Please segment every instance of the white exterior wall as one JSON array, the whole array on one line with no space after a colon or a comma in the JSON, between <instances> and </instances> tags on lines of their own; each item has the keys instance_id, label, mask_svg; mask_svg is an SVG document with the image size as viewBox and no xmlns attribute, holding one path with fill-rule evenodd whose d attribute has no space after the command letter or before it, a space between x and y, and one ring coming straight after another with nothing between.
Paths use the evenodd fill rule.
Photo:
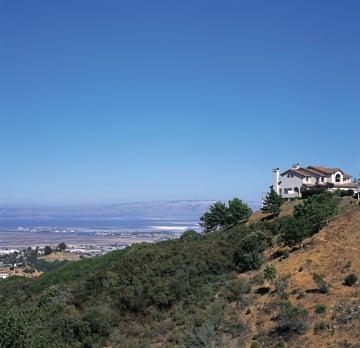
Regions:
<instances>
[{"instance_id":1,"label":"white exterior wall","mask_svg":"<svg viewBox=\"0 0 360 348\"><path fill-rule=\"evenodd\" d=\"M343 174L339 171L336 172L331 175L331 182L335 184L336 184L335 178L337 174L340 174L340 182L337 183L343 183Z\"/></svg>"},{"instance_id":2,"label":"white exterior wall","mask_svg":"<svg viewBox=\"0 0 360 348\"><path fill-rule=\"evenodd\" d=\"M313 176L310 176L307 182L306 178L303 178L303 183L306 184L311 185L315 185L319 184L317 182L317 178Z\"/></svg>"},{"instance_id":3,"label":"white exterior wall","mask_svg":"<svg viewBox=\"0 0 360 348\"><path fill-rule=\"evenodd\" d=\"M280 172L279 168L275 168L274 170L273 168L273 189L278 195L279 193L279 184L280 176Z\"/></svg>"},{"instance_id":4,"label":"white exterior wall","mask_svg":"<svg viewBox=\"0 0 360 348\"><path fill-rule=\"evenodd\" d=\"M303 184L303 180L302 178L295 175L292 177L287 177L287 174L286 174L280 177L280 179L281 183L279 187L281 190L281 196L284 198L292 198L297 197L301 196L301 192L300 191ZM285 194L285 189L291 189L290 193ZM295 187L299 189L299 193L295 192L294 191Z\"/></svg>"},{"instance_id":5,"label":"white exterior wall","mask_svg":"<svg viewBox=\"0 0 360 348\"><path fill-rule=\"evenodd\" d=\"M332 176L333 175L330 174L326 175L324 183L326 182L327 183L332 183L333 181L332 180Z\"/></svg>"}]
</instances>

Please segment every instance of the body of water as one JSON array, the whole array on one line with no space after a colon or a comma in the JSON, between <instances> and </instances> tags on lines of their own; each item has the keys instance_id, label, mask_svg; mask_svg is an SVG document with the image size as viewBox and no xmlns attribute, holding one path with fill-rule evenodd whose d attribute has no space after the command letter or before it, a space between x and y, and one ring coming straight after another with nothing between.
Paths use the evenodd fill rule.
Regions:
<instances>
[{"instance_id":1,"label":"body of water","mask_svg":"<svg viewBox=\"0 0 360 348\"><path fill-rule=\"evenodd\" d=\"M63 241L69 245L76 246L84 245L107 246L123 246L135 243L140 241L151 242L165 238L175 238L188 229L200 230L197 221L192 221L188 219L182 219L134 218L58 218L54 217L34 218L10 218L0 218L0 248L4 249L9 248L21 248L31 246L31 247L49 245L56 245Z\"/></svg>"}]
</instances>

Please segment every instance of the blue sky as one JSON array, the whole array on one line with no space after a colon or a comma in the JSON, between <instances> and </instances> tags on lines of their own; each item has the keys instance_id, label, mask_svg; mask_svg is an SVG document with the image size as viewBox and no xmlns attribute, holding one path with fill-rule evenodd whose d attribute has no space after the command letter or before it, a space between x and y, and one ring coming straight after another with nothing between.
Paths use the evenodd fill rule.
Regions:
<instances>
[{"instance_id":1,"label":"blue sky","mask_svg":"<svg viewBox=\"0 0 360 348\"><path fill-rule=\"evenodd\" d=\"M97 204L132 201L187 199L225 199L237 196L247 200L257 200L271 183L271 170L275 165L285 169L294 162L338 166L357 176L360 171L358 143L360 119L360 1L314 1L112 1L64 0L56 1L2 1L0 11L0 205Z\"/></svg>"}]
</instances>

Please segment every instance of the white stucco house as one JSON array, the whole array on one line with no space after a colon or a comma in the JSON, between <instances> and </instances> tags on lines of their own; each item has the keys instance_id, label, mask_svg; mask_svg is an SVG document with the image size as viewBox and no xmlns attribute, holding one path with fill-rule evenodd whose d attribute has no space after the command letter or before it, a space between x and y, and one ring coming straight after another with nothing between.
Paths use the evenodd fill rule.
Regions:
<instances>
[{"instance_id":1,"label":"white stucco house","mask_svg":"<svg viewBox=\"0 0 360 348\"><path fill-rule=\"evenodd\" d=\"M309 166L305 168L296 164L289 169L281 173L279 168L273 169L273 182L272 187L274 191L284 198L292 198L301 197L304 191L314 188L324 188L330 190L354 190L355 193L357 189L357 184L352 181L351 176L339 168L329 168L321 166Z\"/></svg>"}]
</instances>

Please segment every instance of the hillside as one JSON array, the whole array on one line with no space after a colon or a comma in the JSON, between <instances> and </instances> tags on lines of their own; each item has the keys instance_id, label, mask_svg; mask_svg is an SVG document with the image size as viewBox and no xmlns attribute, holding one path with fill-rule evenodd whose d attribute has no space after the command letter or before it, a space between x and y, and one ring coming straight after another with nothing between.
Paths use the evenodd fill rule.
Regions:
<instances>
[{"instance_id":1,"label":"hillside","mask_svg":"<svg viewBox=\"0 0 360 348\"><path fill-rule=\"evenodd\" d=\"M358 282L349 287L343 284L346 276L359 271L360 208L353 199L343 198L339 206L337 197L320 197L304 202L289 202L284 204L279 218L262 221L263 214L255 213L248 224L241 224L232 228L202 235L188 231L178 240L162 242L153 245L141 244L97 258L74 262L54 271L44 273L37 279L25 279L16 277L0 282L0 347L253 347L357 347L359 343L358 334L360 330L360 294ZM283 238L297 226L309 229L309 237L299 242L286 245ZM331 209L337 205L336 213ZM303 224L309 220L311 225Z\"/></svg>"},{"instance_id":2,"label":"hillside","mask_svg":"<svg viewBox=\"0 0 360 348\"><path fill-rule=\"evenodd\" d=\"M360 288L358 282L353 286L344 286L344 278L351 273L358 273L360 266L360 207L350 200L342 200L342 212L316 235L304 241L301 248L291 252L288 257L278 257L268 263L275 266L278 279L286 283L285 296L293 305L299 305L308 310L309 329L302 335L296 336L296 340L291 339L291 346L306 347L358 347L360 341L359 337L360 327ZM282 286L270 285L270 292L264 295L256 293L261 286L255 287L252 292L253 296L252 300L253 304L249 306L251 312L245 316L255 336L259 335L258 341L259 345L269 346L272 340L267 337L261 338L262 332L270 331L275 327L273 310L277 303L284 295L281 290L276 290ZM318 292L318 287L313 278L313 274L319 274L329 286L329 291L325 293ZM252 271L239 277L244 280L251 282L251 280L261 275L263 271ZM267 250L266 255L270 261L278 252L278 247ZM317 308L324 308L326 313L316 314Z\"/></svg>"}]
</instances>

